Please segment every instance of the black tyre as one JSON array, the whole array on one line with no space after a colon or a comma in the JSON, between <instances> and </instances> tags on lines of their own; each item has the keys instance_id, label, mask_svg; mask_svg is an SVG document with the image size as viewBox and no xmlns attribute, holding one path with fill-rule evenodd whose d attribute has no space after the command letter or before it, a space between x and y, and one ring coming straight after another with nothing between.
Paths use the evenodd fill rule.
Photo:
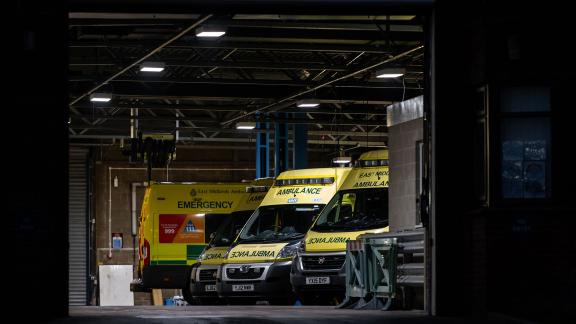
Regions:
<instances>
[{"instance_id":1,"label":"black tyre","mask_svg":"<svg viewBox=\"0 0 576 324\"><path fill-rule=\"evenodd\" d=\"M194 301L192 297L191 290L191 267L187 274L186 278L187 277L186 281L185 286L182 290L182 295L185 301L190 305L194 305Z\"/></svg>"}]
</instances>

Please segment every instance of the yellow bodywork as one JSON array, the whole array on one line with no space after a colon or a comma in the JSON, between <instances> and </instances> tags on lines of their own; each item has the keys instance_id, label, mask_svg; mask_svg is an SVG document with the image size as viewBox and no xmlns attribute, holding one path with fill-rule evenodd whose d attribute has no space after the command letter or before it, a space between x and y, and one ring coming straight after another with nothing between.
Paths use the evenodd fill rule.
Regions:
<instances>
[{"instance_id":1,"label":"yellow bodywork","mask_svg":"<svg viewBox=\"0 0 576 324\"><path fill-rule=\"evenodd\" d=\"M205 232L205 214L217 214L221 217L234 211L246 195L246 183L151 183L146 191L142 207L139 232L140 270L144 264L144 258L148 253L150 265L189 265L195 263L198 256L206 245L206 237L210 234ZM149 245L149 252L144 247L145 240Z\"/></svg>"},{"instance_id":2,"label":"yellow bodywork","mask_svg":"<svg viewBox=\"0 0 576 324\"><path fill-rule=\"evenodd\" d=\"M282 248L289 243L271 243L269 244L240 244L233 248L229 253L227 258L224 263L230 264L233 263L243 263L266 262L274 262L278 254Z\"/></svg>"},{"instance_id":3,"label":"yellow bodywork","mask_svg":"<svg viewBox=\"0 0 576 324\"><path fill-rule=\"evenodd\" d=\"M210 265L218 265L222 263L224 254L228 251L229 247L230 246L222 246L220 247L212 247L208 249L206 249L202 255L202 258L198 260L203 264Z\"/></svg>"},{"instance_id":4,"label":"yellow bodywork","mask_svg":"<svg viewBox=\"0 0 576 324\"><path fill-rule=\"evenodd\" d=\"M355 239L360 235L368 233L375 233L388 232L390 227L386 226L387 227L375 229L341 232L316 232L310 229L305 238L305 252L337 252L346 250L346 241ZM389 185L389 165L384 165L369 167L354 167L349 174L340 188L341 191L348 190L376 188L387 188ZM364 153L360 156L359 161L371 161L388 160L388 150L378 150ZM343 200L342 204L349 204L353 206L355 202Z\"/></svg>"},{"instance_id":5,"label":"yellow bodywork","mask_svg":"<svg viewBox=\"0 0 576 324\"><path fill-rule=\"evenodd\" d=\"M260 206L295 204L325 204L329 202L345 180L352 168L316 168L314 169L306 169L286 171L280 174L276 179L275 185L271 187L262 202ZM266 262L285 261L276 259L281 249L288 244L287 242L276 243L238 244L230 250L227 257L223 262L224 264L239 263ZM334 178L334 182L330 184L309 184L277 185L278 180L315 179L320 178Z\"/></svg>"},{"instance_id":6,"label":"yellow bodywork","mask_svg":"<svg viewBox=\"0 0 576 324\"><path fill-rule=\"evenodd\" d=\"M346 251L346 241L350 240L354 240L360 235L370 233L378 233L387 232L389 227L377 229L347 232L315 232L311 230L306 235L304 248L306 252L329 252Z\"/></svg>"},{"instance_id":7,"label":"yellow bodywork","mask_svg":"<svg viewBox=\"0 0 576 324\"><path fill-rule=\"evenodd\" d=\"M342 184L351 169L352 168L317 168L313 169L306 169L286 171L281 173L275 180L306 179L328 178L333 177L335 182L332 184L298 184L283 186L274 185L269 191L261 204L263 206L271 205L294 204L324 204L328 203L338 189Z\"/></svg>"}]
</instances>

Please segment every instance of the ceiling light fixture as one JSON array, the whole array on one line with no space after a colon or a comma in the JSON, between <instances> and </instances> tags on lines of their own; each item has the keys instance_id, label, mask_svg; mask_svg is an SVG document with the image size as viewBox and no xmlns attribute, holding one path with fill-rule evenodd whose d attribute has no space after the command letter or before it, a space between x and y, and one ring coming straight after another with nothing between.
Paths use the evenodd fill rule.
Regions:
<instances>
[{"instance_id":1,"label":"ceiling light fixture","mask_svg":"<svg viewBox=\"0 0 576 324\"><path fill-rule=\"evenodd\" d=\"M238 122L236 125L236 129L250 130L255 128L256 124L255 122Z\"/></svg>"},{"instance_id":2,"label":"ceiling light fixture","mask_svg":"<svg viewBox=\"0 0 576 324\"><path fill-rule=\"evenodd\" d=\"M303 99L297 101L297 107L302 108L314 108L320 105L320 101L316 99Z\"/></svg>"},{"instance_id":3,"label":"ceiling light fixture","mask_svg":"<svg viewBox=\"0 0 576 324\"><path fill-rule=\"evenodd\" d=\"M163 62L143 62L140 68L141 73L142 72L162 72L165 68L165 63Z\"/></svg>"},{"instance_id":4,"label":"ceiling light fixture","mask_svg":"<svg viewBox=\"0 0 576 324\"><path fill-rule=\"evenodd\" d=\"M335 164L347 164L351 163L351 157L341 156L333 158L332 162Z\"/></svg>"},{"instance_id":5,"label":"ceiling light fixture","mask_svg":"<svg viewBox=\"0 0 576 324\"><path fill-rule=\"evenodd\" d=\"M90 101L95 102L109 102L112 98L112 94L108 93L92 93L90 96Z\"/></svg>"},{"instance_id":6,"label":"ceiling light fixture","mask_svg":"<svg viewBox=\"0 0 576 324\"><path fill-rule=\"evenodd\" d=\"M406 70L403 68L385 68L387 69L383 69L376 72L376 78L396 78L401 76L405 74Z\"/></svg>"},{"instance_id":7,"label":"ceiling light fixture","mask_svg":"<svg viewBox=\"0 0 576 324\"><path fill-rule=\"evenodd\" d=\"M223 36L226 32L225 28L221 27L213 26L200 26L202 27L198 27L195 31L196 36L198 37L215 38Z\"/></svg>"}]
</instances>

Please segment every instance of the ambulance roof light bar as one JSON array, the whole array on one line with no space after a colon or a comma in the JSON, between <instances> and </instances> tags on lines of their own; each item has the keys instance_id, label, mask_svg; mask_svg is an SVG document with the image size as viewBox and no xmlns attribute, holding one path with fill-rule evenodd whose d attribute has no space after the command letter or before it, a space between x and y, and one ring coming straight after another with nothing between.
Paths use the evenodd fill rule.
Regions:
<instances>
[{"instance_id":1,"label":"ambulance roof light bar","mask_svg":"<svg viewBox=\"0 0 576 324\"><path fill-rule=\"evenodd\" d=\"M334 177L324 177L322 178L307 178L293 179L289 179L275 180L274 185L277 186L298 185L313 184L330 184L334 183L335 179Z\"/></svg>"},{"instance_id":2,"label":"ambulance roof light bar","mask_svg":"<svg viewBox=\"0 0 576 324\"><path fill-rule=\"evenodd\" d=\"M246 193L262 192L266 192L268 191L270 187L268 186L250 186L246 187Z\"/></svg>"},{"instance_id":3,"label":"ambulance roof light bar","mask_svg":"<svg viewBox=\"0 0 576 324\"><path fill-rule=\"evenodd\" d=\"M384 166L388 166L389 164L389 160L385 159L380 159L378 160L362 160L356 161L356 165L362 167L367 167Z\"/></svg>"}]
</instances>

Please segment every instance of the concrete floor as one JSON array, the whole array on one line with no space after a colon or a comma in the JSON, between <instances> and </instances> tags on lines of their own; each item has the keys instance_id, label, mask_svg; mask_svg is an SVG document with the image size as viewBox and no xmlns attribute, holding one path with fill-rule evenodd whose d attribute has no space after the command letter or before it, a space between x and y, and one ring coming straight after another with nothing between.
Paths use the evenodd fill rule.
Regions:
<instances>
[{"instance_id":1,"label":"concrete floor","mask_svg":"<svg viewBox=\"0 0 576 324\"><path fill-rule=\"evenodd\" d=\"M332 324L341 323L386 323L390 324L427 323L522 323L503 318L496 318L479 320L429 317L418 311L390 311L386 312L378 310L338 310L330 306L263 306L168 306L102 307L89 306L85 307L70 307L70 318L49 323L67 323L71 324L80 323L110 324L115 323L125 324L162 323L245 323L256 324L265 323L328 323Z\"/></svg>"}]
</instances>

